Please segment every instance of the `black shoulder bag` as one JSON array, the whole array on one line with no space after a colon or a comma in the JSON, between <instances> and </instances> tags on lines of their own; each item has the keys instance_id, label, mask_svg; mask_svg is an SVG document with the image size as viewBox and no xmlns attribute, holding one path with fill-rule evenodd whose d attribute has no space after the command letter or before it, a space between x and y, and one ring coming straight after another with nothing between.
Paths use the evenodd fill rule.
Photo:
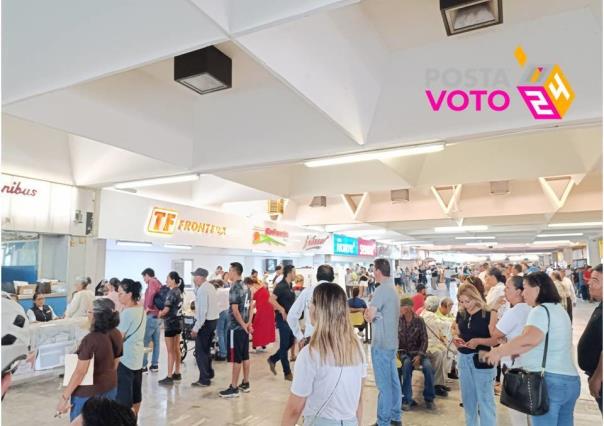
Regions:
<instances>
[{"instance_id":1,"label":"black shoulder bag","mask_svg":"<svg viewBox=\"0 0 604 426\"><path fill-rule=\"evenodd\" d=\"M510 408L532 416L538 416L546 414L549 410L549 399L544 376L547 356L550 325L550 314L546 306L541 305L546 311L548 319L548 330L545 337L544 351L541 372L529 372L521 368L515 368L508 370L504 377L500 400L502 404Z\"/></svg>"}]
</instances>

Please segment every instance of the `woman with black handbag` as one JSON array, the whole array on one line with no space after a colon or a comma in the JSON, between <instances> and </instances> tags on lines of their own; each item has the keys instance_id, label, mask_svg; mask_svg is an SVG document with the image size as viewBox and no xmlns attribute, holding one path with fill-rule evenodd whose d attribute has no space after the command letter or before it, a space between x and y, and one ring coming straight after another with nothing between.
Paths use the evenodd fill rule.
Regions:
<instances>
[{"instance_id":1,"label":"woman with black handbag","mask_svg":"<svg viewBox=\"0 0 604 426\"><path fill-rule=\"evenodd\" d=\"M458 290L459 311L454 326L454 337L453 342L458 349L458 366L463 406L465 413L466 425L494 426L496 422L496 411L493 386L496 373L496 369L487 364L479 362L478 355L478 350L488 350L498 342L491 337L490 330L494 328L497 320L497 313L488 311L485 302L480 293L474 285L466 283L460 286Z\"/></svg>"},{"instance_id":2,"label":"woman with black handbag","mask_svg":"<svg viewBox=\"0 0 604 426\"><path fill-rule=\"evenodd\" d=\"M523 296L527 304L533 307L528 317L526 325L521 335L485 354L482 359L494 365L504 356L515 356L522 355L520 361L524 369L512 369L505 375L501 398L503 404L531 415L532 426L572 426L574 420L573 415L575 404L580 394L580 380L572 355L572 331L570 319L561 305L561 299L551 278L545 272L535 272L524 277L524 287Z\"/></svg>"}]
</instances>

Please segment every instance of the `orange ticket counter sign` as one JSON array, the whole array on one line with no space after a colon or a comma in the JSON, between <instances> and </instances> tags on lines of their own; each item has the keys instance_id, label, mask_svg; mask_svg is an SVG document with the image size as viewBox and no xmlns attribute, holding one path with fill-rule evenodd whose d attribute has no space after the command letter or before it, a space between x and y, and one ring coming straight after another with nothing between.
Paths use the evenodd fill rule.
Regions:
<instances>
[{"instance_id":1,"label":"orange ticket counter sign","mask_svg":"<svg viewBox=\"0 0 604 426\"><path fill-rule=\"evenodd\" d=\"M175 210L157 207L154 207L151 212L147 227L147 232L151 234L157 234L171 236L177 231L182 232L189 232L207 234L212 234L221 236L226 235L226 227L200 221L185 219L179 219L179 213Z\"/></svg>"},{"instance_id":2,"label":"orange ticket counter sign","mask_svg":"<svg viewBox=\"0 0 604 426\"><path fill-rule=\"evenodd\" d=\"M178 212L174 210L156 207L152 209L147 228L147 233L156 234L173 235L176 229L177 220L178 216Z\"/></svg>"}]
</instances>

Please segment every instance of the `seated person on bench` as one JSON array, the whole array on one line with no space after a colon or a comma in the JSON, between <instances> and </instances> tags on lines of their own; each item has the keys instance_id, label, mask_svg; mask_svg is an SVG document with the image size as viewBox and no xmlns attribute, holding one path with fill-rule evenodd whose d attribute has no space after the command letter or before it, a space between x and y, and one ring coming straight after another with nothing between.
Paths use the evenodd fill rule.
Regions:
<instances>
[{"instance_id":1,"label":"seated person on bench","mask_svg":"<svg viewBox=\"0 0 604 426\"><path fill-rule=\"evenodd\" d=\"M351 321L354 327L358 329L362 333L365 329L367 324L364 319L364 313L367 308L366 302L359 297L360 291L358 287L354 287L352 291L353 297L348 300L348 304Z\"/></svg>"},{"instance_id":2,"label":"seated person on bench","mask_svg":"<svg viewBox=\"0 0 604 426\"><path fill-rule=\"evenodd\" d=\"M408 297L404 297L400 303L399 336L399 349L398 353L402 366L399 370L402 387L402 410L407 411L418 404L413 400L412 391L412 373L415 368L421 369L424 375L424 387L423 396L426 404L426 408L433 409L434 405L433 401L435 397L434 378L434 372L430 360L426 355L428 344L428 336L426 326L424 320L413 312L413 300Z\"/></svg>"}]
</instances>

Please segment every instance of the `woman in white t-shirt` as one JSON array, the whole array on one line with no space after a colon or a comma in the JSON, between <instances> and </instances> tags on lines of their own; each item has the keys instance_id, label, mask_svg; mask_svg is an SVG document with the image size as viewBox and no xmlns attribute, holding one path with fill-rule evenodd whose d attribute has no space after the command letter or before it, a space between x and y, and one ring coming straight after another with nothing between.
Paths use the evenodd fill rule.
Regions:
<instances>
[{"instance_id":1,"label":"woman in white t-shirt","mask_svg":"<svg viewBox=\"0 0 604 426\"><path fill-rule=\"evenodd\" d=\"M506 281L505 288L505 296L511 307L505 311L502 317L497 323L495 328L491 332L491 336L503 340L509 341L522 334L530 312L532 308L525 302L522 294L524 289L523 282L523 278L519 276L512 276ZM508 408L511 420L512 426L527 426L530 424L529 417L525 414L515 410ZM517 368L521 367L520 363L518 358L504 357L501 361L502 365L508 368Z\"/></svg>"},{"instance_id":2,"label":"woman in white t-shirt","mask_svg":"<svg viewBox=\"0 0 604 426\"><path fill-rule=\"evenodd\" d=\"M304 416L304 425L321 426L339 425L344 426L358 426L362 421L362 390L367 371L367 365L361 343L355 334L348 317L346 296L342 288L331 283L324 283L315 287L309 311L314 330L310 343L301 350L297 358L291 392L283 415L282 426L294 426L301 414Z\"/></svg>"}]
</instances>

